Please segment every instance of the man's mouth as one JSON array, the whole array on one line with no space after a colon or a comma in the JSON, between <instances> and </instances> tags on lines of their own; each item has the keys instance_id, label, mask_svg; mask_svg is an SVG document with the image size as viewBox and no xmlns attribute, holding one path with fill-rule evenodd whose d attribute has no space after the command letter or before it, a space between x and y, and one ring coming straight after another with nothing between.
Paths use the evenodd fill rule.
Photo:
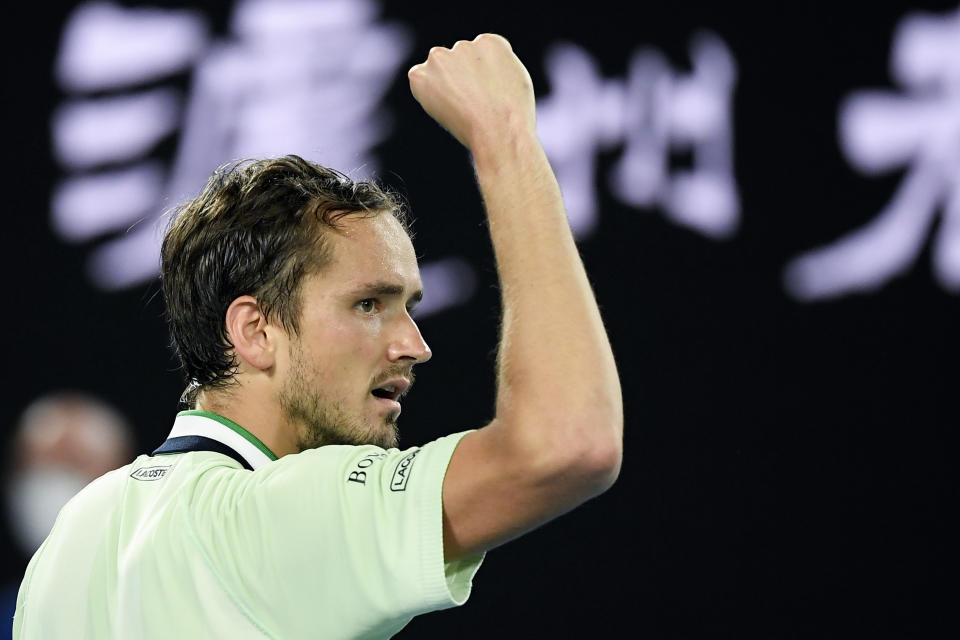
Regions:
<instances>
[{"instance_id":1,"label":"man's mouth","mask_svg":"<svg viewBox=\"0 0 960 640\"><path fill-rule=\"evenodd\" d=\"M396 411L400 411L400 405L399 400L406 392L412 383L405 378L395 378L381 383L370 391L373 396L389 406Z\"/></svg>"},{"instance_id":2,"label":"man's mouth","mask_svg":"<svg viewBox=\"0 0 960 640\"><path fill-rule=\"evenodd\" d=\"M385 398L393 400L397 400L401 394L396 387L391 385L386 386L374 389L371 393L378 398Z\"/></svg>"}]
</instances>

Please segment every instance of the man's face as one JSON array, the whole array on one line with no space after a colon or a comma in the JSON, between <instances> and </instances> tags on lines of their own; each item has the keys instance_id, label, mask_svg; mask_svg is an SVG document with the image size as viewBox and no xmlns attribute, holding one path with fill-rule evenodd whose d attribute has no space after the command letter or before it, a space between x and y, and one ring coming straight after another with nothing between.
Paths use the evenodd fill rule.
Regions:
<instances>
[{"instance_id":1,"label":"man's face","mask_svg":"<svg viewBox=\"0 0 960 640\"><path fill-rule=\"evenodd\" d=\"M413 245L400 224L389 213L369 217L345 216L340 232L328 232L331 261L318 273L307 278L303 286L299 335L289 338L289 358L285 363L279 401L288 423L296 430L301 450L331 444L375 444L385 448L397 446L396 421L400 413L399 399L413 381L412 365L430 359L431 353L409 313L420 298L422 286Z\"/></svg>"}]
</instances>

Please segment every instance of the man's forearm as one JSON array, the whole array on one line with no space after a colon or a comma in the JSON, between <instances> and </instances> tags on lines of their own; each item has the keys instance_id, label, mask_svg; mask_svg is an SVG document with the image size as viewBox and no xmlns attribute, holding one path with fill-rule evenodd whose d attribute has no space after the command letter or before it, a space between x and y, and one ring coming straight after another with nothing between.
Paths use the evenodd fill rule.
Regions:
<instances>
[{"instance_id":1,"label":"man's forearm","mask_svg":"<svg viewBox=\"0 0 960 640\"><path fill-rule=\"evenodd\" d=\"M535 435L535 439L555 444L618 449L622 440L622 405L619 381L610 345L592 292L568 224L557 182L539 140L532 131L506 123L492 134L475 136L471 143L478 180L486 207L502 290L503 322L499 359L497 415Z\"/></svg>"}]
</instances>

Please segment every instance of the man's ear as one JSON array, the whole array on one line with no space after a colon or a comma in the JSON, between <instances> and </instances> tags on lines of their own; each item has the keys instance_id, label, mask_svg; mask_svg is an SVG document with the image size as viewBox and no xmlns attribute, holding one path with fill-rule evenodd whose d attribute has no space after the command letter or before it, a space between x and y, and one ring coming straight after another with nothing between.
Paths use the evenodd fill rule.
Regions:
<instances>
[{"instance_id":1,"label":"man's ear","mask_svg":"<svg viewBox=\"0 0 960 640\"><path fill-rule=\"evenodd\" d=\"M235 351L240 360L261 371L267 370L274 365L276 346L276 339L266 317L255 298L245 295L234 300L227 309L225 320L227 333Z\"/></svg>"}]
</instances>

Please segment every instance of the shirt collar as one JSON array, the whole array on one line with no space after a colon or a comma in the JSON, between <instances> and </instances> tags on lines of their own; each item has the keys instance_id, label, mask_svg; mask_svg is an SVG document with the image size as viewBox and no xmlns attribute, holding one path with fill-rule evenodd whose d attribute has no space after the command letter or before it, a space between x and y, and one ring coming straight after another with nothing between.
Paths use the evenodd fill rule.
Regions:
<instances>
[{"instance_id":1,"label":"shirt collar","mask_svg":"<svg viewBox=\"0 0 960 640\"><path fill-rule=\"evenodd\" d=\"M193 436L208 438L216 441L230 448L246 461L253 471L272 461L277 460L277 456L255 436L241 426L226 418L215 413L198 410L189 410L178 413L168 439Z\"/></svg>"}]
</instances>

